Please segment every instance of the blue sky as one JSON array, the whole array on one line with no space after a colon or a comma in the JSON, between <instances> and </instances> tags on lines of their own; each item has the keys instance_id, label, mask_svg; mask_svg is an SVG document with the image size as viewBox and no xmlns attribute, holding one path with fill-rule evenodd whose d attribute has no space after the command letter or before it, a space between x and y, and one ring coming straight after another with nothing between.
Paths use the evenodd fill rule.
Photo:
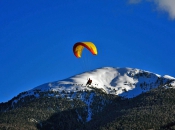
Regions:
<instances>
[{"instance_id":1,"label":"blue sky","mask_svg":"<svg viewBox=\"0 0 175 130\"><path fill-rule=\"evenodd\" d=\"M6 102L21 92L29 90L39 85L49 82L64 79L69 77L86 71L108 66L115 67L128 67L141 69L153 72L162 75L166 75L167 74L175 77L174 60L175 53L174 49L175 33L175 1L169 0L154 0L150 1L134 0L105 0L101 1L97 0L89 0L85 1L81 0L55 0L51 1L47 0L1 0L0 3L0 83L0 102ZM84 49L83 55L81 59L78 59L73 55L72 48L75 43L81 41L90 41L94 43L98 50L98 55L96 56L91 55L90 52Z\"/></svg>"}]
</instances>

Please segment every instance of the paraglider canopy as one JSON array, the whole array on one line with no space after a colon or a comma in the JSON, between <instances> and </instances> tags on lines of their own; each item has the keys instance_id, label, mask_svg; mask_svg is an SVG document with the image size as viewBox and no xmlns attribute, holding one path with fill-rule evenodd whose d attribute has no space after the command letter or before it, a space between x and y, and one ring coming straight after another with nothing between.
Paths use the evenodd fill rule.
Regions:
<instances>
[{"instance_id":1,"label":"paraglider canopy","mask_svg":"<svg viewBox=\"0 0 175 130\"><path fill-rule=\"evenodd\" d=\"M86 48L94 55L97 55L97 49L95 45L91 42L78 42L74 44L73 49L74 55L78 58L80 58L82 54L83 49Z\"/></svg>"}]
</instances>

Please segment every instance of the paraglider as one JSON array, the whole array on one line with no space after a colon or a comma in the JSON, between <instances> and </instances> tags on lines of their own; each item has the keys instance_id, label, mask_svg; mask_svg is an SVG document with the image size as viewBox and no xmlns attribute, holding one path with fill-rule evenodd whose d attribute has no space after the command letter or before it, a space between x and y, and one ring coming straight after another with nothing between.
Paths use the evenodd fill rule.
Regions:
<instances>
[{"instance_id":1,"label":"paraglider","mask_svg":"<svg viewBox=\"0 0 175 130\"><path fill-rule=\"evenodd\" d=\"M73 52L76 57L79 58L81 57L83 49L86 48L94 55L97 55L98 51L97 53L97 49L95 45L91 42L78 42L74 44L73 48Z\"/></svg>"},{"instance_id":2,"label":"paraglider","mask_svg":"<svg viewBox=\"0 0 175 130\"><path fill-rule=\"evenodd\" d=\"M84 48L88 49L93 55L97 55L98 54L96 46L91 42L78 42L76 43L75 43L73 47L73 51L74 55L78 58L81 58L82 54ZM89 78L86 84L87 87L92 84L92 80ZM84 60L87 58L82 58ZM84 64L86 63L85 61Z\"/></svg>"}]
</instances>

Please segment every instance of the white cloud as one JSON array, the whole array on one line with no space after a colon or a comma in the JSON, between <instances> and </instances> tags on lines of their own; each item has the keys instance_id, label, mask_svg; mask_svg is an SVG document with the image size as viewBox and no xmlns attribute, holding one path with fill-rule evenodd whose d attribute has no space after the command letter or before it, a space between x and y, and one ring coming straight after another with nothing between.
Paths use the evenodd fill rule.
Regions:
<instances>
[{"instance_id":1,"label":"white cloud","mask_svg":"<svg viewBox=\"0 0 175 130\"><path fill-rule=\"evenodd\" d=\"M159 10L164 11L168 13L171 19L175 19L175 0L144 0L147 2L154 2L157 7L155 7ZM145 1L143 0L129 0L127 1L131 4L137 4L141 2L141 1Z\"/></svg>"},{"instance_id":2,"label":"white cloud","mask_svg":"<svg viewBox=\"0 0 175 130\"><path fill-rule=\"evenodd\" d=\"M169 13L170 18L175 19L175 0L154 0L154 1L158 7L159 10L161 10L165 11Z\"/></svg>"}]
</instances>

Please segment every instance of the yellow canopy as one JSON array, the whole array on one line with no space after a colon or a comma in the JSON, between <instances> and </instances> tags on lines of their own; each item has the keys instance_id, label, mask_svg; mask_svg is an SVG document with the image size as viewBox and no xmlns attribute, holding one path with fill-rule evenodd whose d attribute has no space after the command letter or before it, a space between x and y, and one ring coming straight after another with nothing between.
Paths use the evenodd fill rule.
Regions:
<instances>
[{"instance_id":1,"label":"yellow canopy","mask_svg":"<svg viewBox=\"0 0 175 130\"><path fill-rule=\"evenodd\" d=\"M84 48L84 47L88 49L93 55L97 55L97 49L95 45L91 42L78 42L74 44L73 49L74 55L78 58L80 58L83 50Z\"/></svg>"}]
</instances>

